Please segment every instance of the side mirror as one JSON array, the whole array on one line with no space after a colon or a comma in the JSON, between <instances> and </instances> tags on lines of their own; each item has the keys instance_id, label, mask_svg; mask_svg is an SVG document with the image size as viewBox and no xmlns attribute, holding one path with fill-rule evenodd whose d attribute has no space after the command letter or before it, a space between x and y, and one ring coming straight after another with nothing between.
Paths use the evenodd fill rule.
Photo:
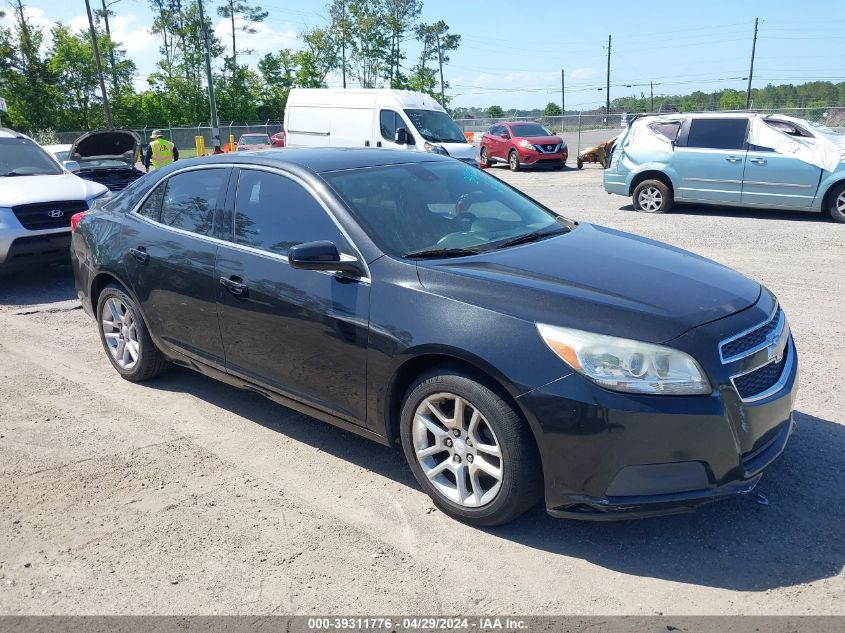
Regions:
<instances>
[{"instance_id":1,"label":"side mirror","mask_svg":"<svg viewBox=\"0 0 845 633\"><path fill-rule=\"evenodd\" d=\"M63 166L69 171L73 173L80 171L80 164L76 161L63 161Z\"/></svg>"},{"instance_id":2,"label":"side mirror","mask_svg":"<svg viewBox=\"0 0 845 633\"><path fill-rule=\"evenodd\" d=\"M288 253L289 264L292 268L306 270L318 270L344 273L359 277L364 276L365 271L357 259L348 257L343 258L334 243L330 241L325 240L299 244L292 247Z\"/></svg>"},{"instance_id":3,"label":"side mirror","mask_svg":"<svg viewBox=\"0 0 845 633\"><path fill-rule=\"evenodd\" d=\"M396 129L395 134L394 140L397 144L401 144L403 145L408 143L408 133L406 128L401 127Z\"/></svg>"},{"instance_id":4,"label":"side mirror","mask_svg":"<svg viewBox=\"0 0 845 633\"><path fill-rule=\"evenodd\" d=\"M510 137L508 133L506 132L502 132L499 136L503 139L509 139Z\"/></svg>"}]
</instances>

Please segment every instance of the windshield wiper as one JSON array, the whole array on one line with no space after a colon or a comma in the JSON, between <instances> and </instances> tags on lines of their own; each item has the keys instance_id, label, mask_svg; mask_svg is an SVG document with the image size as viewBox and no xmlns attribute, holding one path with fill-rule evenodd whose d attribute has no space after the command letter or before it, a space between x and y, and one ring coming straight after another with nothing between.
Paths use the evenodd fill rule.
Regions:
<instances>
[{"instance_id":1,"label":"windshield wiper","mask_svg":"<svg viewBox=\"0 0 845 633\"><path fill-rule=\"evenodd\" d=\"M550 237L567 233L571 230L567 227L560 227L552 229L545 229L532 232L506 241L495 246L496 249L500 249L541 240Z\"/></svg>"},{"instance_id":2,"label":"windshield wiper","mask_svg":"<svg viewBox=\"0 0 845 633\"><path fill-rule=\"evenodd\" d=\"M419 259L447 257L453 257L473 255L480 253L481 249L469 248L435 248L433 249L425 249L411 252L404 255L403 258L410 259Z\"/></svg>"}]
</instances>

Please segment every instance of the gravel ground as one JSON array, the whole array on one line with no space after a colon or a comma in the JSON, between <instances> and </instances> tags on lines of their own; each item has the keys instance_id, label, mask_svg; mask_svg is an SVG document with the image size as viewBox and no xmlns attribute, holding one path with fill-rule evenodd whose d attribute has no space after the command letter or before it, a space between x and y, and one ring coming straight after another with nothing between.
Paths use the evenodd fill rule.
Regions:
<instances>
[{"instance_id":1,"label":"gravel ground","mask_svg":"<svg viewBox=\"0 0 845 633\"><path fill-rule=\"evenodd\" d=\"M812 215L685 208L666 216L632 213L629 200L606 195L600 187L601 169L589 166L582 171L511 174L500 167L491 171L564 214L660 239L726 263L766 284L781 297L801 356L801 387L797 405L799 427L785 454L770 470L757 489L768 501L749 496L705 507L696 514L609 524L553 520L538 507L510 526L491 530L467 528L437 512L413 481L399 453L193 373L178 369L143 387L122 381L106 361L94 325L76 305L69 269L0 280L0 614L426 613L431 614L845 614L843 571L843 474L845 392L840 388L845 369L842 267L845 227Z\"/></svg>"}]
</instances>

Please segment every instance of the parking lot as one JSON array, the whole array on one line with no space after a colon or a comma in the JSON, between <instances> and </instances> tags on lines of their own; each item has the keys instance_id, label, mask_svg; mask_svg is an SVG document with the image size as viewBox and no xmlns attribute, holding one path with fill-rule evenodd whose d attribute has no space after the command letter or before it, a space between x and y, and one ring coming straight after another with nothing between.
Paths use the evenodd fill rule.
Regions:
<instances>
[{"instance_id":1,"label":"parking lot","mask_svg":"<svg viewBox=\"0 0 845 633\"><path fill-rule=\"evenodd\" d=\"M796 433L782 458L768 472L754 494L705 507L696 514L618 523L594 523L553 520L538 507L509 526L482 531L445 518L417 487L399 452L311 419L262 398L179 368L144 386L123 381L106 361L94 323L77 307L70 269L0 278L0 522L0 612L7 614L423 613L428 614L843 614L845 493L842 457L845 452L845 325L843 267L845 228L820 215L681 207L669 215L634 213L629 200L603 193L600 167L589 165L581 171L511 173L500 166L489 171L565 215L665 241L726 264L764 283L777 294L792 326L801 364Z\"/></svg>"}]
</instances>

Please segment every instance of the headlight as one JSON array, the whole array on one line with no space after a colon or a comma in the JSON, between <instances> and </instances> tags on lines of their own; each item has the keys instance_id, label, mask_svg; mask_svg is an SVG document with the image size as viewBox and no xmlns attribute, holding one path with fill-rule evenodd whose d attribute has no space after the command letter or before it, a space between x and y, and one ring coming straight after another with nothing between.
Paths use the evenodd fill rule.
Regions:
<instances>
[{"instance_id":1,"label":"headlight","mask_svg":"<svg viewBox=\"0 0 845 633\"><path fill-rule=\"evenodd\" d=\"M617 391L635 393L673 395L707 394L711 392L711 387L700 366L692 357L681 351L658 345L543 324L537 324L538 331L548 347L572 368L600 386Z\"/></svg>"},{"instance_id":2,"label":"headlight","mask_svg":"<svg viewBox=\"0 0 845 633\"><path fill-rule=\"evenodd\" d=\"M449 155L445 148L440 145L430 143L426 142L424 146L425 151L431 152L437 154L447 156Z\"/></svg>"},{"instance_id":3,"label":"headlight","mask_svg":"<svg viewBox=\"0 0 845 633\"><path fill-rule=\"evenodd\" d=\"M519 146L525 149L534 150L536 149L534 145L530 141L524 139L524 140L520 141Z\"/></svg>"}]
</instances>

